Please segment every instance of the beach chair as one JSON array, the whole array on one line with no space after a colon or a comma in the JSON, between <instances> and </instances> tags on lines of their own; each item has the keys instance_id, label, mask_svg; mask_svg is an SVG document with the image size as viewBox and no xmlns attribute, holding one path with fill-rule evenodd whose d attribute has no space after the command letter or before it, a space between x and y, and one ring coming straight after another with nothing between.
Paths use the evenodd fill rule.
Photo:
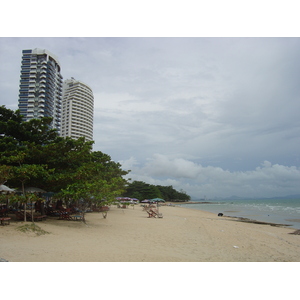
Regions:
<instances>
[{"instance_id":1,"label":"beach chair","mask_svg":"<svg viewBox=\"0 0 300 300\"><path fill-rule=\"evenodd\" d=\"M163 215L157 211L157 209L150 208L145 211L148 213L148 217L151 218L157 218L155 217L159 218L163 218Z\"/></svg>"},{"instance_id":2,"label":"beach chair","mask_svg":"<svg viewBox=\"0 0 300 300\"><path fill-rule=\"evenodd\" d=\"M1 225L5 226L3 225L9 225L10 223L11 218L9 217L1 217L0 219Z\"/></svg>"},{"instance_id":3,"label":"beach chair","mask_svg":"<svg viewBox=\"0 0 300 300\"><path fill-rule=\"evenodd\" d=\"M73 219L69 211L60 211L59 214L59 220L73 220Z\"/></svg>"},{"instance_id":4,"label":"beach chair","mask_svg":"<svg viewBox=\"0 0 300 300\"><path fill-rule=\"evenodd\" d=\"M0 217L7 217L8 209L4 208L0 210Z\"/></svg>"},{"instance_id":5,"label":"beach chair","mask_svg":"<svg viewBox=\"0 0 300 300\"><path fill-rule=\"evenodd\" d=\"M73 215L71 216L70 214L71 219L76 221L80 221L83 220L83 216L81 215Z\"/></svg>"},{"instance_id":6,"label":"beach chair","mask_svg":"<svg viewBox=\"0 0 300 300\"><path fill-rule=\"evenodd\" d=\"M24 221L24 212L22 211L15 211L15 215L17 220Z\"/></svg>"},{"instance_id":7,"label":"beach chair","mask_svg":"<svg viewBox=\"0 0 300 300\"><path fill-rule=\"evenodd\" d=\"M156 213L151 209L149 209L145 211L148 213L148 218L155 218L156 217Z\"/></svg>"},{"instance_id":8,"label":"beach chair","mask_svg":"<svg viewBox=\"0 0 300 300\"><path fill-rule=\"evenodd\" d=\"M44 221L42 220L46 219L46 215L35 215L35 214L32 216L33 215L29 212L27 212L26 215L26 219L32 221L33 218L33 221Z\"/></svg>"}]
</instances>

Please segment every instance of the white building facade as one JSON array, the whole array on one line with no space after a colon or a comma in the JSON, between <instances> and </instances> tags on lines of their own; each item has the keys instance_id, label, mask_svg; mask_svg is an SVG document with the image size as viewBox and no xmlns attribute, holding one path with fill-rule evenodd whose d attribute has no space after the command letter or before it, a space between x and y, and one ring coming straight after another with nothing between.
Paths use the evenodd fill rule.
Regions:
<instances>
[{"instance_id":1,"label":"white building facade","mask_svg":"<svg viewBox=\"0 0 300 300\"><path fill-rule=\"evenodd\" d=\"M82 82L72 78L64 81L63 86L62 114L61 137L70 137L74 139L77 139L84 136L86 141L93 141L93 126L94 104L94 98L92 90L89 86Z\"/></svg>"},{"instance_id":2,"label":"white building facade","mask_svg":"<svg viewBox=\"0 0 300 300\"><path fill-rule=\"evenodd\" d=\"M61 114L62 88L63 78L60 72L61 70L60 64L56 56L44 49L34 48L36 49L22 50L22 57L20 83L18 108L25 121L32 119L38 119L44 117L52 117L53 119L51 127L57 129L59 135L61 128Z\"/></svg>"}]
</instances>

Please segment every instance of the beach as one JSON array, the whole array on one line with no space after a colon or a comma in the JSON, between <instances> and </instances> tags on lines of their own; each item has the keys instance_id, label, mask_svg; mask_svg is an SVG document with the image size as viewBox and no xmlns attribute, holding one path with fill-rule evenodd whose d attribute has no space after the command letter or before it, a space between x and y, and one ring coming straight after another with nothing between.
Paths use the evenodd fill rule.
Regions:
<instances>
[{"instance_id":1,"label":"beach","mask_svg":"<svg viewBox=\"0 0 300 300\"><path fill-rule=\"evenodd\" d=\"M50 217L45 221L36 222L40 227L49 233L37 236L34 232L23 233L15 229L25 223L12 220L10 225L0 227L0 257L10 262L300 262L300 235L293 234L297 229L291 228L241 222L236 219L228 217L220 217L216 214L177 206L159 206L159 212L163 214L163 218L150 218L140 205L123 209L112 206L105 219L101 213L86 213L86 224L80 221L73 221L59 220L55 217Z\"/></svg>"}]
</instances>

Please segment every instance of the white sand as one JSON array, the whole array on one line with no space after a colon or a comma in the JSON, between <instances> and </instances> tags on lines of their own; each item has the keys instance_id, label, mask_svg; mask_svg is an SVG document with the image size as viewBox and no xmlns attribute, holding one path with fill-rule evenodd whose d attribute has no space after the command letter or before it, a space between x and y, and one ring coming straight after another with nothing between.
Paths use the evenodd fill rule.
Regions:
<instances>
[{"instance_id":1,"label":"white sand","mask_svg":"<svg viewBox=\"0 0 300 300\"><path fill-rule=\"evenodd\" d=\"M281 261L300 262L300 236L289 234L296 230L289 228L282 228L265 225L243 223L224 217L219 217L214 214L186 208L164 206L159 208L163 214L163 218L147 218L147 213L139 206L122 209L112 206L105 220L101 213L90 213L86 214L87 225L78 221L70 221L58 220L54 217L49 218L45 221L36 223L43 229L51 233L37 237L31 233L22 233L15 229L25 223L12 221L10 226L0 226L0 257L12 262L266 262Z\"/></svg>"}]
</instances>

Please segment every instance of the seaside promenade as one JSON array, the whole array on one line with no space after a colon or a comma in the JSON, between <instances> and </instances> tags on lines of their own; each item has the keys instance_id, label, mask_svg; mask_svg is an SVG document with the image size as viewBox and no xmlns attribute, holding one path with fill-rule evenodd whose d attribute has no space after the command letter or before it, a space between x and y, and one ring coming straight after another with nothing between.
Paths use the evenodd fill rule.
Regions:
<instances>
[{"instance_id":1,"label":"seaside promenade","mask_svg":"<svg viewBox=\"0 0 300 300\"><path fill-rule=\"evenodd\" d=\"M163 214L163 218L150 218L140 205L123 209L112 206L105 220L101 213L86 213L86 225L79 221L70 221L58 220L54 217L37 223L41 228L49 233L38 237L33 233L24 233L16 230L23 222L12 222L8 225L0 227L0 248L1 258L11 262L276 262L300 262L300 236L293 234L296 229L258 224L244 223L231 218L219 217L215 214L198 210L174 206L165 206L159 207L159 211Z\"/></svg>"}]
</instances>

